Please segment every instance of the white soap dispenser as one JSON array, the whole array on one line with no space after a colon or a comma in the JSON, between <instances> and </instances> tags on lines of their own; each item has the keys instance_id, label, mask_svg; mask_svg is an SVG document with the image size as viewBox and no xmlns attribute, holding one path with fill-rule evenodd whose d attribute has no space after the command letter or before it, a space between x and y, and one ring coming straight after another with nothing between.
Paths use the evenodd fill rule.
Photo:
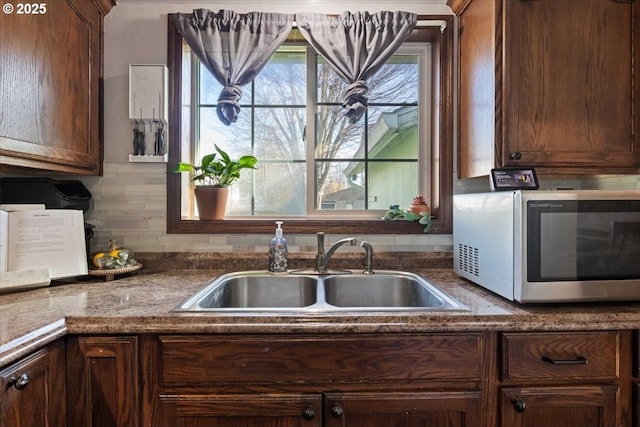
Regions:
<instances>
[{"instance_id":1,"label":"white soap dispenser","mask_svg":"<svg viewBox=\"0 0 640 427\"><path fill-rule=\"evenodd\" d=\"M287 266L288 248L286 239L283 236L282 221L276 221L277 228L276 226L275 236L271 241L269 247L269 271L275 273L283 273L287 272Z\"/></svg>"}]
</instances>

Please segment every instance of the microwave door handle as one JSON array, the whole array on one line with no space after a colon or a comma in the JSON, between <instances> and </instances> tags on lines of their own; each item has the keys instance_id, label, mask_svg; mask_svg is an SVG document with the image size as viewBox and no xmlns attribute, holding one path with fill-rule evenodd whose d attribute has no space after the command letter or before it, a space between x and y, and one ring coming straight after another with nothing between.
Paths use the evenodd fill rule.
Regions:
<instances>
[{"instance_id":1,"label":"microwave door handle","mask_svg":"<svg viewBox=\"0 0 640 427\"><path fill-rule=\"evenodd\" d=\"M588 362L587 358L579 355L574 359L555 359L546 355L543 355L542 358L543 361L554 365L586 365Z\"/></svg>"}]
</instances>

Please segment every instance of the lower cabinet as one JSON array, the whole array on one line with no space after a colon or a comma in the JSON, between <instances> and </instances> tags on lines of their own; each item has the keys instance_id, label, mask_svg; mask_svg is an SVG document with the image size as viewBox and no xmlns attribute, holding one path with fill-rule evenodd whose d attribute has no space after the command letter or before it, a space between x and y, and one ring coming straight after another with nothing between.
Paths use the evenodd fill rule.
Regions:
<instances>
[{"instance_id":1,"label":"lower cabinet","mask_svg":"<svg viewBox=\"0 0 640 427\"><path fill-rule=\"evenodd\" d=\"M391 393L329 393L325 395L324 425L328 427L370 427L374 426L397 427L412 427L435 426L455 427L476 426L484 425L480 422L481 392L435 392L413 393Z\"/></svg>"},{"instance_id":2,"label":"lower cabinet","mask_svg":"<svg viewBox=\"0 0 640 427\"><path fill-rule=\"evenodd\" d=\"M374 426L395 427L415 427L432 426L451 427L480 426L478 419L480 403L480 393L451 392L415 393L364 393L288 394L284 393L204 396L166 396L161 399L164 411L160 425L165 426L200 427L246 427L290 427L370 427Z\"/></svg>"},{"instance_id":3,"label":"lower cabinet","mask_svg":"<svg viewBox=\"0 0 640 427\"><path fill-rule=\"evenodd\" d=\"M538 427L542 426L585 427L611 427L619 425L616 421L618 390L617 386L571 386L569 387L538 387L516 388L503 388L500 393L501 421L501 427Z\"/></svg>"},{"instance_id":4,"label":"lower cabinet","mask_svg":"<svg viewBox=\"0 0 640 427\"><path fill-rule=\"evenodd\" d=\"M595 331L591 332L553 332L501 333L500 338L501 352L499 401L500 427L533 427L543 426L582 427L610 427L631 425L630 378L627 373L631 371L631 333L622 331Z\"/></svg>"},{"instance_id":5,"label":"lower cabinet","mask_svg":"<svg viewBox=\"0 0 640 427\"><path fill-rule=\"evenodd\" d=\"M0 390L0 427L63 427L67 426L66 413L65 368L65 347L63 341L58 341L30 355L0 371L0 382L2 386Z\"/></svg>"},{"instance_id":6,"label":"lower cabinet","mask_svg":"<svg viewBox=\"0 0 640 427\"><path fill-rule=\"evenodd\" d=\"M139 427L139 378L137 337L129 336L73 336L68 338L66 367L68 402L68 427Z\"/></svg>"},{"instance_id":7,"label":"lower cabinet","mask_svg":"<svg viewBox=\"0 0 640 427\"><path fill-rule=\"evenodd\" d=\"M154 417L155 427L238 427L242 426L261 427L320 427L419 427L428 426L451 427L478 427L488 425L482 417L482 401L486 362L482 333L467 334L326 335L180 336L163 336L159 338L158 416Z\"/></svg>"},{"instance_id":8,"label":"lower cabinet","mask_svg":"<svg viewBox=\"0 0 640 427\"><path fill-rule=\"evenodd\" d=\"M634 413L633 415L634 419L634 427L640 427L640 378L633 384L633 403L632 405Z\"/></svg>"},{"instance_id":9,"label":"lower cabinet","mask_svg":"<svg viewBox=\"0 0 640 427\"><path fill-rule=\"evenodd\" d=\"M300 394L275 393L271 394L217 395L207 396L192 395L174 396L165 396L161 398L162 414L156 426L207 427L318 427L322 426L322 396L318 394Z\"/></svg>"},{"instance_id":10,"label":"lower cabinet","mask_svg":"<svg viewBox=\"0 0 640 427\"><path fill-rule=\"evenodd\" d=\"M632 407L633 409L633 416L634 420L633 425L635 427L640 427L640 331L636 330L634 333L634 349L633 353L634 363L634 367L633 369L635 380L634 380L632 397L633 401Z\"/></svg>"},{"instance_id":11,"label":"lower cabinet","mask_svg":"<svg viewBox=\"0 0 640 427\"><path fill-rule=\"evenodd\" d=\"M456 333L352 334L237 334L106 336L68 336L0 370L0 427L248 427L427 427L640 427L640 345L637 332L626 331L504 332L489 331Z\"/></svg>"}]
</instances>

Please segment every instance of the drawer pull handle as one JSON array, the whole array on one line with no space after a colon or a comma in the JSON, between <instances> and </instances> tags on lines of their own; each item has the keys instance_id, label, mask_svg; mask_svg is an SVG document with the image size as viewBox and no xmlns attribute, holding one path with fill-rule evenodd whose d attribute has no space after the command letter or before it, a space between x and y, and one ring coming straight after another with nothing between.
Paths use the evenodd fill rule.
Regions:
<instances>
[{"instance_id":1,"label":"drawer pull handle","mask_svg":"<svg viewBox=\"0 0 640 427\"><path fill-rule=\"evenodd\" d=\"M18 390L22 390L26 388L30 381L30 377L25 373L23 373L23 374L16 378L17 377L11 377L8 384L9 386L13 386Z\"/></svg>"},{"instance_id":2,"label":"drawer pull handle","mask_svg":"<svg viewBox=\"0 0 640 427\"><path fill-rule=\"evenodd\" d=\"M578 356L574 359L554 359L546 355L545 354L542 358L543 361L554 365L586 365L588 362L587 358L582 356Z\"/></svg>"},{"instance_id":3,"label":"drawer pull handle","mask_svg":"<svg viewBox=\"0 0 640 427\"><path fill-rule=\"evenodd\" d=\"M312 407L308 407L303 411L303 415L302 416L304 420L308 421L312 421L315 417L315 412Z\"/></svg>"}]
</instances>

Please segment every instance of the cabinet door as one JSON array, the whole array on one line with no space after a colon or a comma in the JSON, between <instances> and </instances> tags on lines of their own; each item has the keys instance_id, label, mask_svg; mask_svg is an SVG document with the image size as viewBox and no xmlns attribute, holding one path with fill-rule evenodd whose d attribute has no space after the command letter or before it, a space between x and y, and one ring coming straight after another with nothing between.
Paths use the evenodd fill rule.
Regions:
<instances>
[{"instance_id":1,"label":"cabinet door","mask_svg":"<svg viewBox=\"0 0 640 427\"><path fill-rule=\"evenodd\" d=\"M569 174L622 173L637 174L640 166L640 141L637 130L640 126L640 115L636 104L640 96L639 50L640 30L640 5L637 1L585 0L570 2L551 0L447 0L453 11L460 16L459 137L459 177L467 178L487 175L492 167L517 166L536 167L540 173Z\"/></svg>"},{"instance_id":2,"label":"cabinet door","mask_svg":"<svg viewBox=\"0 0 640 427\"><path fill-rule=\"evenodd\" d=\"M616 409L618 390L617 386L577 386L573 387L545 387L505 388L500 391L500 427L510 427L610 427L619 425L616 419Z\"/></svg>"},{"instance_id":3,"label":"cabinet door","mask_svg":"<svg viewBox=\"0 0 640 427\"><path fill-rule=\"evenodd\" d=\"M607 0L582 0L578 2L560 2L556 0L516 1L507 0L502 2L505 10L504 65L504 80L502 88L503 136L503 149L496 151L498 162L504 166L523 165L545 167L639 167L640 153L637 140L634 147L634 128L638 123L634 106L634 79L638 80L634 72L634 35L639 17L637 2L618 2Z\"/></svg>"},{"instance_id":4,"label":"cabinet door","mask_svg":"<svg viewBox=\"0 0 640 427\"><path fill-rule=\"evenodd\" d=\"M633 427L640 427L640 380L633 384L633 391L632 395L633 403L632 401L633 421Z\"/></svg>"},{"instance_id":5,"label":"cabinet door","mask_svg":"<svg viewBox=\"0 0 640 427\"><path fill-rule=\"evenodd\" d=\"M480 426L480 392L435 392L427 393L327 393L325 401L325 427L370 427L374 426L395 427L422 427L427 426L450 427L467 427Z\"/></svg>"},{"instance_id":6,"label":"cabinet door","mask_svg":"<svg viewBox=\"0 0 640 427\"><path fill-rule=\"evenodd\" d=\"M70 426L96 427L139 427L138 401L139 387L137 338L124 336L107 337L70 337L67 343L68 417Z\"/></svg>"},{"instance_id":7,"label":"cabinet door","mask_svg":"<svg viewBox=\"0 0 640 427\"><path fill-rule=\"evenodd\" d=\"M321 407L322 396L318 394L247 394L243 395L214 395L210 396L196 395L161 396L161 415L158 419L157 427L286 427L318 427L322 425Z\"/></svg>"},{"instance_id":8,"label":"cabinet door","mask_svg":"<svg viewBox=\"0 0 640 427\"><path fill-rule=\"evenodd\" d=\"M66 399L64 369L65 364L64 343L59 342L25 358L0 372L0 382L3 386L0 390L0 427L66 427Z\"/></svg>"},{"instance_id":9,"label":"cabinet door","mask_svg":"<svg viewBox=\"0 0 640 427\"><path fill-rule=\"evenodd\" d=\"M102 159L100 109L100 97L102 69L102 18L110 6L109 0L57 0L53 2L23 3L34 13L15 15L0 15L0 112L0 166L7 165L95 175L100 173Z\"/></svg>"}]
</instances>

